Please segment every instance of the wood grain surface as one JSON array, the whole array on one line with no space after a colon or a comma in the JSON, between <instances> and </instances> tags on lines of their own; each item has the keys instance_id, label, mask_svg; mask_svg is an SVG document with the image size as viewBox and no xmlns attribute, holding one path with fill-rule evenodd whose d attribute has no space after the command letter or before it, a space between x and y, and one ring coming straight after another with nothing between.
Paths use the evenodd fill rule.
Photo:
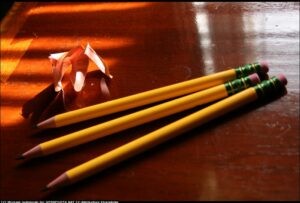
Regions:
<instances>
[{"instance_id":1,"label":"wood grain surface","mask_svg":"<svg viewBox=\"0 0 300 203\"><path fill-rule=\"evenodd\" d=\"M35 4L27 10L13 17L17 22L23 21L13 35L13 39L1 48L1 62L7 60L15 62L7 73L1 72L1 120L1 177L0 198L5 199L129 200L300 200L299 187L299 3L171 3L148 2L116 3L65 3L45 2ZM31 127L33 123L57 113L80 108L94 104L202 76L260 60L267 60L270 66L269 76L281 73L286 75L288 82L286 95L271 102L252 104L224 116L153 149L91 177L79 183L54 193L44 193L40 191L49 181L71 168L202 108L199 107L106 137L90 143L43 158L25 162L14 160L18 155L39 143L136 111L136 109L73 125L39 132ZM105 62L114 78L107 81L111 95L109 99L101 94L100 82L103 77L92 62L89 71L84 88L79 94L72 91L68 76L64 79L66 86L64 94L53 92L51 66L48 56L52 53L67 51L80 44L85 45L88 41ZM2 34L1 42L11 40L11 35ZM14 26L10 26L2 32L13 32ZM62 105L62 96L65 96L65 109Z\"/></svg>"}]
</instances>

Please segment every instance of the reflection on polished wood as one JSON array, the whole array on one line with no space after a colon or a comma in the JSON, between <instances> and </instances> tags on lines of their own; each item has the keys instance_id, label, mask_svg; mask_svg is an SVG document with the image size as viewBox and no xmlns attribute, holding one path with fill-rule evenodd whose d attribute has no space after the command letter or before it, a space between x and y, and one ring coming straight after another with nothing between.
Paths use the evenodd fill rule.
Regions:
<instances>
[{"instance_id":1,"label":"reflection on polished wood","mask_svg":"<svg viewBox=\"0 0 300 203\"><path fill-rule=\"evenodd\" d=\"M25 54L20 58L23 49L4 48L9 57L14 56L19 61L7 80L1 83L1 182L0 195L1 199L30 199L159 200L300 200L299 187L299 3L139 3L135 2L131 3L60 3L38 3L28 12L26 20L14 36L14 43L32 40ZM82 92L78 93L73 92L68 83L65 93L67 110L71 110L179 82L253 62L266 59L270 66L270 76L283 72L288 78L287 95L269 103L249 105L242 109L207 124L121 164L56 193L44 194L39 191L50 181L64 171L196 111L199 107L156 121L44 158L22 163L16 161L15 157L27 149L47 140L115 118L136 110L120 113L66 127L39 132L31 128L31 122L49 116L55 112L64 111L58 94L46 94L52 81L51 65L48 59L48 54L64 51L86 42L90 43L104 60L114 78L109 81L110 98L104 97L101 93L99 82L102 77L96 70L95 64L91 63L89 69L90 73ZM34 112L34 118L27 117Z\"/></svg>"}]
</instances>

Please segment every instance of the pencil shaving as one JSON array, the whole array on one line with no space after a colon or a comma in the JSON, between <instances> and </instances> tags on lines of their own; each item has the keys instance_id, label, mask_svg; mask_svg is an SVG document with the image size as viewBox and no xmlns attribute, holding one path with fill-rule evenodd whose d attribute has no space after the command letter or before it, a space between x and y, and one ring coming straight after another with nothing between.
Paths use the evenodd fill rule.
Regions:
<instances>
[{"instance_id":1,"label":"pencil shaving","mask_svg":"<svg viewBox=\"0 0 300 203\"><path fill-rule=\"evenodd\" d=\"M52 65L52 70L54 81L54 87L56 92L61 91L63 87L62 82L63 77L67 69L71 66L72 68L70 74L70 79L72 83L73 87L76 92L80 92L84 85L85 78L88 68L89 63L89 59L94 62L101 72L109 78L111 79L113 76L109 72L108 68L106 67L104 63L93 48L87 43L86 47L78 46L72 49L68 52L54 53L49 56L50 61ZM109 94L105 83L103 89L107 90L102 93Z\"/></svg>"}]
</instances>

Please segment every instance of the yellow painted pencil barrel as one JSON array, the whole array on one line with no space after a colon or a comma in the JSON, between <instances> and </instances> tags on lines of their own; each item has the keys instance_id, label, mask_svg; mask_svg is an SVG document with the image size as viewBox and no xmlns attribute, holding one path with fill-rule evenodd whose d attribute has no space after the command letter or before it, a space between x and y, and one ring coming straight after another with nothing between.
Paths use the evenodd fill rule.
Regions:
<instances>
[{"instance_id":1,"label":"yellow painted pencil barrel","mask_svg":"<svg viewBox=\"0 0 300 203\"><path fill-rule=\"evenodd\" d=\"M246 104L254 101L263 96L271 96L268 94L273 94L287 84L285 77L281 75L280 77L273 77L269 80L261 83L254 87L251 87L241 92L222 100L203 109L181 119L157 130L133 141L126 144L102 155L67 171L61 175L65 179L59 178L48 184L46 187L53 188L78 181L103 170L111 166L127 159L135 155L145 151L157 145L194 128L225 114Z\"/></svg>"},{"instance_id":2,"label":"yellow painted pencil barrel","mask_svg":"<svg viewBox=\"0 0 300 203\"><path fill-rule=\"evenodd\" d=\"M198 92L167 102L118 118L82 130L45 142L39 145L44 155L50 154L88 142L127 129L173 114L195 107L199 105L211 102L223 98L247 88L252 85L257 84L260 80L258 74L252 74L250 76L235 80Z\"/></svg>"},{"instance_id":3,"label":"yellow painted pencil barrel","mask_svg":"<svg viewBox=\"0 0 300 203\"><path fill-rule=\"evenodd\" d=\"M94 159L93 159L66 172L67 175L72 182L75 182L86 177L133 156L157 145L191 129L202 124L203 124L232 110L247 103L251 102L257 99L257 96L254 88L249 88L249 89L223 100L206 108L168 125L144 136L107 153Z\"/></svg>"},{"instance_id":4,"label":"yellow painted pencil barrel","mask_svg":"<svg viewBox=\"0 0 300 203\"><path fill-rule=\"evenodd\" d=\"M184 95L205 89L211 87L222 84L233 79L239 78L256 72L267 72L268 70L267 64L263 62L264 63L258 63L248 64L244 66L234 69L224 71L209 75L194 79L171 85L159 88L136 94L91 106L68 112L56 115L56 116L49 119L38 124L37 125L38 128L48 128L59 127L95 118L126 110L137 107L172 98Z\"/></svg>"}]
</instances>

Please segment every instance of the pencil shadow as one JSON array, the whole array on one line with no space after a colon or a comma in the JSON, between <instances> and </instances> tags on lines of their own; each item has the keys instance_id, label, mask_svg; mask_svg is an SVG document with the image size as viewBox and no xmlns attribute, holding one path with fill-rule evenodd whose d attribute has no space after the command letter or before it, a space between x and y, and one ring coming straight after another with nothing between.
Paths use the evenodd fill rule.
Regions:
<instances>
[{"instance_id":1,"label":"pencil shadow","mask_svg":"<svg viewBox=\"0 0 300 203\"><path fill-rule=\"evenodd\" d=\"M209 105L210 103L204 105L198 106L188 110L180 112L176 114L162 118L134 127L109 135L87 143L64 150L58 153L51 154L46 156L27 160L20 160L20 164L17 164L16 168L20 168L35 167L35 166L50 163L62 158L67 159L77 154L87 154L92 157L100 153L101 154L111 149L131 141L141 136L151 132L177 120L194 112ZM97 118L87 121L59 128L37 131L33 136L38 138L57 137L89 127L116 118L123 116L148 107L152 106L153 104L148 105L128 110L103 117Z\"/></svg>"},{"instance_id":2,"label":"pencil shadow","mask_svg":"<svg viewBox=\"0 0 300 203\"><path fill-rule=\"evenodd\" d=\"M55 191L51 191L48 193L42 194L42 200L49 199L51 200L61 198L67 197L71 193L80 191L82 187L87 187L90 185L96 184L99 181L109 181L110 177L118 173L122 170L126 170L130 168L134 164L138 164L149 159L156 156L161 153L162 153L170 148L175 148L179 146L183 143L189 140L194 139L198 136L202 134L213 129L217 125L221 125L232 120L243 116L278 99L287 94L286 88L284 88L277 94L271 95L270 97L248 104L242 108L237 109L233 111L214 120L214 122L209 122L190 131L184 134L186 136L179 136L153 148L143 153L137 155L125 161L108 168L79 182L73 184L65 187L60 190ZM114 199L114 196L109 198ZM195 111L194 109L189 111ZM191 113L187 112L185 113Z\"/></svg>"}]
</instances>

